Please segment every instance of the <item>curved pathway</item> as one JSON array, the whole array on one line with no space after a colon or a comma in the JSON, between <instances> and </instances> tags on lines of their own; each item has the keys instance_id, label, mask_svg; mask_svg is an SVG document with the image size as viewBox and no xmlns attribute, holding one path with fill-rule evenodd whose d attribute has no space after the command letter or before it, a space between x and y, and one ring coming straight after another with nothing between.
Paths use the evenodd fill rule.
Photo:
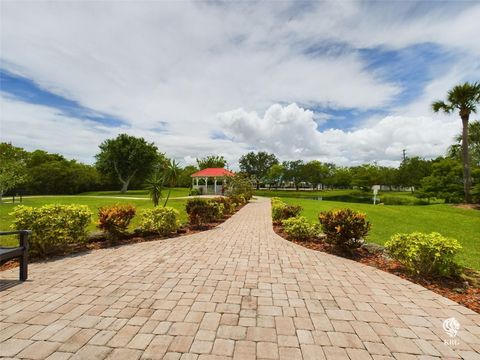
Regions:
<instances>
[{"instance_id":1,"label":"curved pathway","mask_svg":"<svg viewBox=\"0 0 480 360\"><path fill-rule=\"evenodd\" d=\"M269 201L255 200L219 227L209 231L174 239L156 241L100 250L51 262L31 264L29 282L10 287L0 293L0 357L43 359L221 359L225 358L246 359L411 359L453 358L480 359L480 315L447 299L400 278L361 264L301 247L280 238L272 230ZM449 337L442 328L443 321L454 316L461 326L456 337ZM4 283L16 279L17 269L0 273Z\"/></svg>"}]
</instances>

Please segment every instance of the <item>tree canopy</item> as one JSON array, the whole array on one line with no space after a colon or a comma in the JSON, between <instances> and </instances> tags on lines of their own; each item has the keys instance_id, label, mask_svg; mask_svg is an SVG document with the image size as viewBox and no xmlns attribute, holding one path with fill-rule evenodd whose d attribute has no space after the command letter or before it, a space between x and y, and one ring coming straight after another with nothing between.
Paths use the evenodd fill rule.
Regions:
<instances>
[{"instance_id":1,"label":"tree canopy","mask_svg":"<svg viewBox=\"0 0 480 360\"><path fill-rule=\"evenodd\" d=\"M250 152L242 156L239 160L239 166L241 171L246 173L255 183L258 190L261 181L265 181L267 176L270 169L273 165L277 165L279 162L275 155L265 152L261 151L256 153L254 152Z\"/></svg>"},{"instance_id":2,"label":"tree canopy","mask_svg":"<svg viewBox=\"0 0 480 360\"><path fill-rule=\"evenodd\" d=\"M135 177L143 182L148 175L152 173L154 166L164 162L164 155L159 153L157 147L152 143L145 142L145 139L127 135L128 134L120 134L114 139L105 140L99 147L100 151L96 156L96 166L100 172L113 178L117 178L122 185L121 190L122 193L126 192L131 181Z\"/></svg>"},{"instance_id":3,"label":"tree canopy","mask_svg":"<svg viewBox=\"0 0 480 360\"><path fill-rule=\"evenodd\" d=\"M5 192L24 182L27 176L27 171L26 164L27 154L23 149L16 147L9 143L0 143L0 202Z\"/></svg>"},{"instance_id":4,"label":"tree canopy","mask_svg":"<svg viewBox=\"0 0 480 360\"><path fill-rule=\"evenodd\" d=\"M210 155L203 158L198 158L196 159L198 167L201 170L208 168L224 168L227 164L227 162L223 156L215 155Z\"/></svg>"}]
</instances>

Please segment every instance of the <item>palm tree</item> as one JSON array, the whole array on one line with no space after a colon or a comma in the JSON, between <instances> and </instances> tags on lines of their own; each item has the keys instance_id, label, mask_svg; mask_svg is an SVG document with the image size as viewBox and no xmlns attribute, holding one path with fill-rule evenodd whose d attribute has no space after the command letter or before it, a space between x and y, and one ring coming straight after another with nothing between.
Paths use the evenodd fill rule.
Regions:
<instances>
[{"instance_id":1,"label":"palm tree","mask_svg":"<svg viewBox=\"0 0 480 360\"><path fill-rule=\"evenodd\" d=\"M466 82L456 86L447 92L447 101L436 101L431 105L434 112L442 111L448 114L458 110L462 121L462 153L463 171L464 193L464 199L465 203L471 203L471 197L470 191L471 185L471 174L469 157L468 138L468 123L471 112L476 113L477 106L480 102L480 82L470 83Z\"/></svg>"},{"instance_id":2,"label":"palm tree","mask_svg":"<svg viewBox=\"0 0 480 360\"><path fill-rule=\"evenodd\" d=\"M165 201L164 206L165 207L169 199L172 187L173 187L177 184L181 169L178 165L180 165L174 160L170 160L168 164L164 170L164 178L166 183L169 187L167 197Z\"/></svg>"},{"instance_id":3,"label":"palm tree","mask_svg":"<svg viewBox=\"0 0 480 360\"><path fill-rule=\"evenodd\" d=\"M159 172L155 172L146 182L146 187L152 200L155 207L158 206L159 202L162 197L162 192L164 184L164 178Z\"/></svg>"}]
</instances>

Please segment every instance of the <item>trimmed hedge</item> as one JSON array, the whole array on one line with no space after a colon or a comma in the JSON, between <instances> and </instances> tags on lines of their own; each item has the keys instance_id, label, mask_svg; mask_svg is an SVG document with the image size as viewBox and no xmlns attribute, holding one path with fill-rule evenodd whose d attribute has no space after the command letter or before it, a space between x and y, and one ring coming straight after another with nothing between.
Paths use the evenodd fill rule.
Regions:
<instances>
[{"instance_id":1,"label":"trimmed hedge","mask_svg":"<svg viewBox=\"0 0 480 360\"><path fill-rule=\"evenodd\" d=\"M22 205L15 207L11 215L15 216L11 227L16 230L28 229L32 231L32 235L30 241L30 253L35 256L44 257L50 254L65 250L67 245L85 242L87 238L87 228L91 221L92 214L87 205L67 205L52 204L34 208Z\"/></svg>"}]
</instances>

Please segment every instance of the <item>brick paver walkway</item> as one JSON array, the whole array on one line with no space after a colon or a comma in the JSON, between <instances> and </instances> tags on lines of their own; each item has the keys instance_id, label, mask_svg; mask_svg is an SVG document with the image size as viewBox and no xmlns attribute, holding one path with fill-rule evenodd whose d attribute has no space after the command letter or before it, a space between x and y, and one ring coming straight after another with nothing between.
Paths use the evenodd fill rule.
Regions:
<instances>
[{"instance_id":1,"label":"brick paver walkway","mask_svg":"<svg viewBox=\"0 0 480 360\"><path fill-rule=\"evenodd\" d=\"M272 231L269 202L257 199L215 230L183 237L101 250L52 262L31 264L30 281L4 290L0 295L0 356L7 357L41 359L218 359L225 358L246 359L256 358L275 359L349 359L480 358L480 315L412 283L364 265L300 247L279 237ZM442 328L443 320L455 316L461 326L456 338L450 338ZM17 270L0 273L2 279L16 279ZM444 340L452 341L452 345L445 345Z\"/></svg>"}]
</instances>

